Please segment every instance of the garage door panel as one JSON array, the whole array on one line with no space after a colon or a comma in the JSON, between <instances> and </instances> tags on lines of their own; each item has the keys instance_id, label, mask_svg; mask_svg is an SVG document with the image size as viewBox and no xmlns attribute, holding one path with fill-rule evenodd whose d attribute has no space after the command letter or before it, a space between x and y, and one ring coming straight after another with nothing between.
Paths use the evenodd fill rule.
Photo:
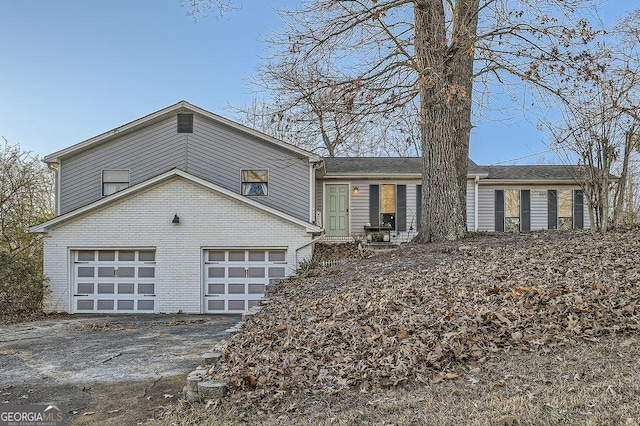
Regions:
<instances>
[{"instance_id":1,"label":"garage door panel","mask_svg":"<svg viewBox=\"0 0 640 426\"><path fill-rule=\"evenodd\" d=\"M80 250L74 252L74 301L73 305L75 312L118 312L155 311L155 302L151 297L155 296L155 251L149 250L124 250L111 249L107 250Z\"/></svg>"},{"instance_id":2,"label":"garage door panel","mask_svg":"<svg viewBox=\"0 0 640 426\"><path fill-rule=\"evenodd\" d=\"M122 310L129 310L133 311L135 308L135 301L133 300L118 300L117 303L117 308L119 311Z\"/></svg>"},{"instance_id":3,"label":"garage door panel","mask_svg":"<svg viewBox=\"0 0 640 426\"><path fill-rule=\"evenodd\" d=\"M263 284L249 284L248 287L248 293L251 294L256 295L254 294L264 295L266 286Z\"/></svg>"},{"instance_id":4,"label":"garage door panel","mask_svg":"<svg viewBox=\"0 0 640 426\"><path fill-rule=\"evenodd\" d=\"M154 300L138 300L138 310L143 311L154 311L155 309L155 305Z\"/></svg>"},{"instance_id":5,"label":"garage door panel","mask_svg":"<svg viewBox=\"0 0 640 426\"><path fill-rule=\"evenodd\" d=\"M119 283L118 286L118 294L134 294L135 292L135 284L133 283Z\"/></svg>"},{"instance_id":6,"label":"garage door panel","mask_svg":"<svg viewBox=\"0 0 640 426\"><path fill-rule=\"evenodd\" d=\"M263 267L249 267L248 270L247 277L252 278L264 278L265 276L265 268Z\"/></svg>"},{"instance_id":7,"label":"garage door panel","mask_svg":"<svg viewBox=\"0 0 640 426\"><path fill-rule=\"evenodd\" d=\"M278 249L267 249L227 250L213 249L204 251L204 275L205 311L212 313L234 313L243 312L256 305L263 296L270 279L277 278L284 278L286 274L286 250Z\"/></svg>"},{"instance_id":8,"label":"garage door panel","mask_svg":"<svg viewBox=\"0 0 640 426\"><path fill-rule=\"evenodd\" d=\"M114 294L115 284L113 283L98 283L98 294Z\"/></svg>"}]
</instances>

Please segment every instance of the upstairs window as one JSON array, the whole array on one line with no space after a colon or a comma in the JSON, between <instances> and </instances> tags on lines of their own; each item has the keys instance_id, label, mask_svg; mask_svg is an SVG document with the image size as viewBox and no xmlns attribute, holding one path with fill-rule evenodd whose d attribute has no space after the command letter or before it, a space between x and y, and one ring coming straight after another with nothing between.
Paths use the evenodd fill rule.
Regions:
<instances>
[{"instance_id":1,"label":"upstairs window","mask_svg":"<svg viewBox=\"0 0 640 426\"><path fill-rule=\"evenodd\" d=\"M126 188L129 186L129 170L102 170L102 195L107 196Z\"/></svg>"},{"instance_id":2,"label":"upstairs window","mask_svg":"<svg viewBox=\"0 0 640 426\"><path fill-rule=\"evenodd\" d=\"M242 170L242 195L253 196L268 196L268 170Z\"/></svg>"},{"instance_id":3,"label":"upstairs window","mask_svg":"<svg viewBox=\"0 0 640 426\"><path fill-rule=\"evenodd\" d=\"M193 114L177 114L177 133L193 133Z\"/></svg>"}]
</instances>

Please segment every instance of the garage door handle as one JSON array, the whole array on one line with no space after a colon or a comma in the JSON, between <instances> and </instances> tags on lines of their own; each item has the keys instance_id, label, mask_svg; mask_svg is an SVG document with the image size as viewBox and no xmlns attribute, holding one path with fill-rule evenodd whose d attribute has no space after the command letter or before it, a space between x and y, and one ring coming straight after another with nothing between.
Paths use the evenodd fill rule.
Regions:
<instances>
[{"instance_id":1,"label":"garage door handle","mask_svg":"<svg viewBox=\"0 0 640 426\"><path fill-rule=\"evenodd\" d=\"M155 294L151 295L146 294L142 296L147 297L156 297L156 295Z\"/></svg>"},{"instance_id":2,"label":"garage door handle","mask_svg":"<svg viewBox=\"0 0 640 426\"><path fill-rule=\"evenodd\" d=\"M89 296L89 294L74 294L74 297L80 297L84 296L85 297Z\"/></svg>"}]
</instances>

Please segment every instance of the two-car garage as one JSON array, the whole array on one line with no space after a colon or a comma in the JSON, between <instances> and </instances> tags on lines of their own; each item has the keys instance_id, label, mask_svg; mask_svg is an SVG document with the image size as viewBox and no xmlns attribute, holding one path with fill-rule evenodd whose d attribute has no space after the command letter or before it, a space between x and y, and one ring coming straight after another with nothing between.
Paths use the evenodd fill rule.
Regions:
<instances>
[{"instance_id":1,"label":"two-car garage","mask_svg":"<svg viewBox=\"0 0 640 426\"><path fill-rule=\"evenodd\" d=\"M51 290L45 300L45 310L78 313L240 313L249 309L262 298L269 283L293 275L298 261L311 256L314 237L323 230L305 221L262 205L249 199L193 177L185 172L174 170L151 181L125 189L86 207L56 218L32 229L44 234L45 254L44 265Z\"/></svg>"},{"instance_id":2,"label":"two-car garage","mask_svg":"<svg viewBox=\"0 0 640 426\"><path fill-rule=\"evenodd\" d=\"M155 294L156 285L155 250L109 249L90 250L86 249L72 251L74 276L73 311L77 313L119 313L134 312L147 313L156 311ZM203 251L203 285L204 311L208 313L238 313L246 311L256 304L264 295L266 287L271 280L284 278L286 274L286 250L278 248L270 249L208 249Z\"/></svg>"}]
</instances>

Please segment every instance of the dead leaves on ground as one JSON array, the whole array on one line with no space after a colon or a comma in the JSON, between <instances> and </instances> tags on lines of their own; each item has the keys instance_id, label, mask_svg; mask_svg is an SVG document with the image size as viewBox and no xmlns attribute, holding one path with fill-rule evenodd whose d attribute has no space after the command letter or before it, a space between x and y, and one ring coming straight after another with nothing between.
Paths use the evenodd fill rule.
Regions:
<instances>
[{"instance_id":1,"label":"dead leaves on ground","mask_svg":"<svg viewBox=\"0 0 640 426\"><path fill-rule=\"evenodd\" d=\"M599 235L587 233L540 233L508 237L483 245L483 239L471 250L449 250L438 255L430 246L403 248L390 255L352 263L332 272L309 279L285 281L271 302L227 343L224 361L210 371L210 375L227 380L232 398L271 405L290 393L328 394L355 387L365 392L374 387L386 388L410 382L435 383L456 378L455 366L480 362L492 353L509 350L532 350L570 344L578 340L593 340L606 333L635 332L639 329L640 285L640 236L637 230ZM635 338L621 344L621 350L635 343Z\"/></svg>"}]
</instances>

